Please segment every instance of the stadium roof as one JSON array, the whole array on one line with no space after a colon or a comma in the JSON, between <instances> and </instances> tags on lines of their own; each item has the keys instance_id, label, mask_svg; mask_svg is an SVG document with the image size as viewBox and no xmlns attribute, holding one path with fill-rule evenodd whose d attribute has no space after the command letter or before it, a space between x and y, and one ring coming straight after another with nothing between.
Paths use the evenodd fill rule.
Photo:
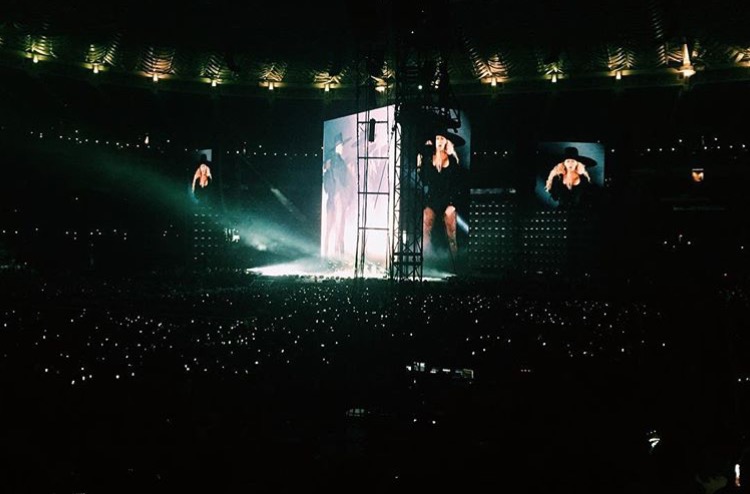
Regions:
<instances>
[{"instance_id":1,"label":"stadium roof","mask_svg":"<svg viewBox=\"0 0 750 494\"><path fill-rule=\"evenodd\" d=\"M573 89L622 86L660 86L748 79L750 75L750 10L743 1L687 2L676 0L602 0L596 3L537 0L510 4L496 0L439 0L434 2L358 1L334 0L322 3L239 3L228 0L196 1L177 6L160 0L116 0L105 3L77 0L58 2L46 0L38 2L11 2L0 10L0 64L52 71L72 77L110 77L124 83L147 84L162 80L165 87L203 89L214 84L226 91L260 92L270 87L302 97L316 97L369 84L388 88L397 80L432 83L439 79L438 65L447 66L451 86L457 94L480 94L496 90L543 91L552 87Z\"/></svg>"}]
</instances>

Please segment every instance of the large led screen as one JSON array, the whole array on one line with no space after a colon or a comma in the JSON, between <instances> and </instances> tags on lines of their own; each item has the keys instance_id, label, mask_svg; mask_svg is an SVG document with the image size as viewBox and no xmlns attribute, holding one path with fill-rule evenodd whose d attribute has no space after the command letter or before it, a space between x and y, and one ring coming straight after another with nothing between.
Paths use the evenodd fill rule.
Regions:
<instances>
[{"instance_id":1,"label":"large led screen","mask_svg":"<svg viewBox=\"0 0 750 494\"><path fill-rule=\"evenodd\" d=\"M462 113L460 127L453 128L437 125L418 131L420 137L420 148L417 158L417 167L424 189L423 230L424 263L428 267L443 267L448 271L455 271L462 259L468 243L469 183L468 176L470 165L470 129L468 121Z\"/></svg>"},{"instance_id":2,"label":"large led screen","mask_svg":"<svg viewBox=\"0 0 750 494\"><path fill-rule=\"evenodd\" d=\"M539 145L535 191L537 196L546 207L553 209L566 209L587 206L593 204L599 195L604 184L605 158L605 152L604 145L599 143L575 142L544 142Z\"/></svg>"},{"instance_id":3,"label":"large led screen","mask_svg":"<svg viewBox=\"0 0 750 494\"><path fill-rule=\"evenodd\" d=\"M388 257L392 227L392 196L394 164L394 138L392 130L394 123L394 106L389 106L325 121L324 132L322 176L321 239L321 258L353 264L358 250L365 253L365 260L384 266Z\"/></svg>"},{"instance_id":4,"label":"large led screen","mask_svg":"<svg viewBox=\"0 0 750 494\"><path fill-rule=\"evenodd\" d=\"M210 203L213 188L211 185L214 179L211 170L212 149L203 149L198 151L195 160L195 168L193 172L190 189L190 195L194 203L206 205Z\"/></svg>"}]
</instances>

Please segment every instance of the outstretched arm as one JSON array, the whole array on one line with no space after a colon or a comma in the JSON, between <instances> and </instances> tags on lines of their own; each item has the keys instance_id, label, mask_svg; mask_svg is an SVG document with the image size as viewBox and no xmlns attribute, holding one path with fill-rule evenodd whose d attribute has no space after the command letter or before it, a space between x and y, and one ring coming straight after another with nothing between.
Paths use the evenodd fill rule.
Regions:
<instances>
[{"instance_id":1,"label":"outstretched arm","mask_svg":"<svg viewBox=\"0 0 750 494\"><path fill-rule=\"evenodd\" d=\"M453 143L449 140L447 140L445 149L447 154L455 158L457 164L459 162L459 158L455 150L455 147Z\"/></svg>"},{"instance_id":2,"label":"outstretched arm","mask_svg":"<svg viewBox=\"0 0 750 494\"><path fill-rule=\"evenodd\" d=\"M591 183L591 178L586 168L582 163L578 162L577 169L578 170L576 170L578 174L586 177L589 183L590 181Z\"/></svg>"},{"instance_id":3,"label":"outstretched arm","mask_svg":"<svg viewBox=\"0 0 750 494\"><path fill-rule=\"evenodd\" d=\"M546 181L545 188L549 193L552 187L552 183L555 177L562 174L564 169L564 165L557 164L550 172Z\"/></svg>"}]
</instances>

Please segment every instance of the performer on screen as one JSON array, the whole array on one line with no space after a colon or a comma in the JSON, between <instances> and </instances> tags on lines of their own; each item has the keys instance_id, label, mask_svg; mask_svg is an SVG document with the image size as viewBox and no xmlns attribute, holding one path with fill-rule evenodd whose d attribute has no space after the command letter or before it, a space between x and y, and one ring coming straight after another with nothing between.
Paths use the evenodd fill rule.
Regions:
<instances>
[{"instance_id":1,"label":"performer on screen","mask_svg":"<svg viewBox=\"0 0 750 494\"><path fill-rule=\"evenodd\" d=\"M588 187L591 183L591 177L586 169L596 165L596 161L590 158L579 155L577 147L566 147L561 162L558 162L550 171L545 184L545 189L555 201L558 201L560 206L563 207L579 204Z\"/></svg>"},{"instance_id":2,"label":"performer on screen","mask_svg":"<svg viewBox=\"0 0 750 494\"><path fill-rule=\"evenodd\" d=\"M426 255L432 253L433 248L432 235L435 224L435 220L438 215L444 227L447 242L451 257L454 262L458 253L457 234L457 212L456 205L462 190L461 181L461 169L455 147L463 145L466 141L458 135L442 127L432 132L425 144L423 151L417 158L417 168L425 188L425 205L423 211L423 249Z\"/></svg>"},{"instance_id":3,"label":"performer on screen","mask_svg":"<svg viewBox=\"0 0 750 494\"><path fill-rule=\"evenodd\" d=\"M344 140L342 134L338 133L334 138L333 148L324 161L323 170L323 187L327 196L326 203L326 228L323 251L325 255L335 255L340 256L344 254L345 242L346 222L356 198L356 177L354 164L347 161L344 156L344 143L350 139Z\"/></svg>"},{"instance_id":4,"label":"performer on screen","mask_svg":"<svg viewBox=\"0 0 750 494\"><path fill-rule=\"evenodd\" d=\"M207 154L201 154L199 165L195 172L192 183L192 194L199 200L206 197L205 190L209 185L212 179L211 171L208 162ZM199 188L196 195L196 184Z\"/></svg>"}]
</instances>

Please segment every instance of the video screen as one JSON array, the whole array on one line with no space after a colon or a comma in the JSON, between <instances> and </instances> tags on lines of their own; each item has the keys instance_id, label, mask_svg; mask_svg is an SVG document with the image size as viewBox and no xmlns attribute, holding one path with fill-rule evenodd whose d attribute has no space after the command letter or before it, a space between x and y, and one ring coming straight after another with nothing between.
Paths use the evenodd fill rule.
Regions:
<instances>
[{"instance_id":1,"label":"video screen","mask_svg":"<svg viewBox=\"0 0 750 494\"><path fill-rule=\"evenodd\" d=\"M212 149L203 149L196 152L194 159L195 164L191 183L190 194L193 202L206 205L211 202L211 185L214 179L211 170L212 160Z\"/></svg>"},{"instance_id":2,"label":"video screen","mask_svg":"<svg viewBox=\"0 0 750 494\"><path fill-rule=\"evenodd\" d=\"M365 245L365 260L385 269L391 252L394 227L394 210L401 210L393 203L395 162L394 105L325 121L322 172L320 253L323 259L354 263L358 249ZM454 271L463 247L468 247L469 185L468 174L470 166L470 128L467 120L462 113L459 128L447 128L431 124L407 131L416 136L417 147L415 159L425 202L418 206L423 213L424 262L427 267L444 267L448 271ZM400 197L409 192L401 190Z\"/></svg>"},{"instance_id":3,"label":"video screen","mask_svg":"<svg viewBox=\"0 0 750 494\"><path fill-rule=\"evenodd\" d=\"M442 269L455 272L464 257L464 250L468 251L469 213L470 127L466 115L461 114L461 125L457 129L434 124L420 131L420 148L417 158L417 167L424 189L423 230L423 243L424 263L426 267Z\"/></svg>"},{"instance_id":4,"label":"video screen","mask_svg":"<svg viewBox=\"0 0 750 494\"><path fill-rule=\"evenodd\" d=\"M357 250L364 245L366 261L384 268L389 255L392 226L392 195L395 149L395 140L392 131L394 120L394 105L375 109L330 120L324 122L323 162L322 166L321 227L320 251L322 258L354 264Z\"/></svg>"},{"instance_id":5,"label":"video screen","mask_svg":"<svg viewBox=\"0 0 750 494\"><path fill-rule=\"evenodd\" d=\"M601 193L604 184L605 158L605 149L603 144L597 143L575 142L544 142L539 145L537 167L535 193L545 207L552 209L564 209L589 206L594 204Z\"/></svg>"}]
</instances>

